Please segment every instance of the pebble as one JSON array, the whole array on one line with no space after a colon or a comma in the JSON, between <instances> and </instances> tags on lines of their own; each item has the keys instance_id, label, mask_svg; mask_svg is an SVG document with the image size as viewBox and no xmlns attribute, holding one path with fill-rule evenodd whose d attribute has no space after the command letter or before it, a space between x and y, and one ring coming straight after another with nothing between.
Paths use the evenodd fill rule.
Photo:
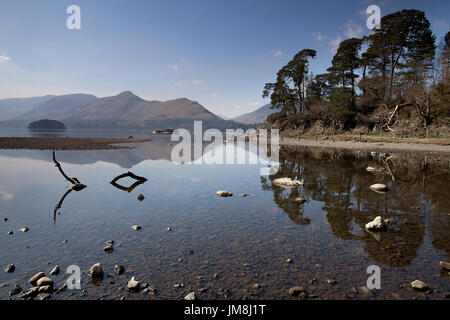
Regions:
<instances>
[{"instance_id":1,"label":"pebble","mask_svg":"<svg viewBox=\"0 0 450 320\"><path fill-rule=\"evenodd\" d=\"M214 279L217 279L219 276L218 272L217 274L216 272L213 276Z\"/></svg>"},{"instance_id":2,"label":"pebble","mask_svg":"<svg viewBox=\"0 0 450 320\"><path fill-rule=\"evenodd\" d=\"M8 234L8 235L12 235L14 232L13 231L9 231Z\"/></svg>"},{"instance_id":3,"label":"pebble","mask_svg":"<svg viewBox=\"0 0 450 320\"><path fill-rule=\"evenodd\" d=\"M4 218L4 221L7 222L8 220L8 218Z\"/></svg>"},{"instance_id":4,"label":"pebble","mask_svg":"<svg viewBox=\"0 0 450 320\"><path fill-rule=\"evenodd\" d=\"M47 300L51 298L51 295L48 293L39 293L38 296L39 299L42 300Z\"/></svg>"},{"instance_id":5,"label":"pebble","mask_svg":"<svg viewBox=\"0 0 450 320\"><path fill-rule=\"evenodd\" d=\"M184 284L180 283L182 284L176 284L175 283L174 288L176 288L176 289L184 287Z\"/></svg>"},{"instance_id":6,"label":"pebble","mask_svg":"<svg viewBox=\"0 0 450 320\"><path fill-rule=\"evenodd\" d=\"M261 287L261 285L257 283L258 284L254 284L253 287L253 288L258 289L262 288Z\"/></svg>"},{"instance_id":7,"label":"pebble","mask_svg":"<svg viewBox=\"0 0 450 320\"><path fill-rule=\"evenodd\" d=\"M140 230L142 227L139 225L135 225L131 227L133 228L132 229L136 230Z\"/></svg>"},{"instance_id":8,"label":"pebble","mask_svg":"<svg viewBox=\"0 0 450 320\"><path fill-rule=\"evenodd\" d=\"M45 277L45 273L43 272L38 272L38 273L34 275L34 276L30 278L29 282L32 286L36 286L37 281L42 278Z\"/></svg>"},{"instance_id":9,"label":"pebble","mask_svg":"<svg viewBox=\"0 0 450 320\"><path fill-rule=\"evenodd\" d=\"M32 288L31 288L25 292L23 293L22 297L25 298L33 297L37 295L38 293L39 288L38 287L34 287Z\"/></svg>"},{"instance_id":10,"label":"pebble","mask_svg":"<svg viewBox=\"0 0 450 320\"><path fill-rule=\"evenodd\" d=\"M52 275L58 275L60 271L60 269L58 265L56 265L50 272L49 274Z\"/></svg>"},{"instance_id":11,"label":"pebble","mask_svg":"<svg viewBox=\"0 0 450 320\"><path fill-rule=\"evenodd\" d=\"M114 268L114 273L118 275L120 275L124 273L125 271L124 267L120 265L115 265Z\"/></svg>"},{"instance_id":12,"label":"pebble","mask_svg":"<svg viewBox=\"0 0 450 320\"><path fill-rule=\"evenodd\" d=\"M9 266L8 264L4 271L9 273L13 273L15 270L15 266L13 264L9 264Z\"/></svg>"},{"instance_id":13,"label":"pebble","mask_svg":"<svg viewBox=\"0 0 450 320\"><path fill-rule=\"evenodd\" d=\"M93 279L103 279L103 271L102 267L100 263L97 263L95 264L89 268L88 273L92 280Z\"/></svg>"},{"instance_id":14,"label":"pebble","mask_svg":"<svg viewBox=\"0 0 450 320\"><path fill-rule=\"evenodd\" d=\"M142 194L139 194L137 197L137 198L139 201L143 201L145 198L146 197Z\"/></svg>"},{"instance_id":15,"label":"pebble","mask_svg":"<svg viewBox=\"0 0 450 320\"><path fill-rule=\"evenodd\" d=\"M22 289L17 283L14 288L11 291L10 289L9 295L12 296L17 294L23 291L22 290Z\"/></svg>"},{"instance_id":16,"label":"pebble","mask_svg":"<svg viewBox=\"0 0 450 320\"><path fill-rule=\"evenodd\" d=\"M293 287L289 289L289 293L291 296L295 296L298 297L302 292L306 292L307 291L303 288L305 287L298 286L294 286L296 287Z\"/></svg>"},{"instance_id":17,"label":"pebble","mask_svg":"<svg viewBox=\"0 0 450 320\"><path fill-rule=\"evenodd\" d=\"M337 284L337 281L333 279L327 279L327 283L331 285L333 285Z\"/></svg>"},{"instance_id":18,"label":"pebble","mask_svg":"<svg viewBox=\"0 0 450 320\"><path fill-rule=\"evenodd\" d=\"M190 300L188 301L196 300L196 297L195 292L191 292L183 298L185 299L183 300Z\"/></svg>"},{"instance_id":19,"label":"pebble","mask_svg":"<svg viewBox=\"0 0 450 320\"><path fill-rule=\"evenodd\" d=\"M45 286L41 286L37 288L39 288L38 291L40 293L51 293L53 290L53 286L47 285Z\"/></svg>"},{"instance_id":20,"label":"pebble","mask_svg":"<svg viewBox=\"0 0 450 320\"><path fill-rule=\"evenodd\" d=\"M138 281L137 281L133 276L129 282L128 281L127 288L131 291L139 291L140 286L140 282Z\"/></svg>"},{"instance_id":21,"label":"pebble","mask_svg":"<svg viewBox=\"0 0 450 320\"><path fill-rule=\"evenodd\" d=\"M247 193L243 193L239 195L242 197L248 197L251 195Z\"/></svg>"},{"instance_id":22,"label":"pebble","mask_svg":"<svg viewBox=\"0 0 450 320\"><path fill-rule=\"evenodd\" d=\"M110 241L106 241L105 244L110 245L114 245L115 241L113 240L108 240Z\"/></svg>"},{"instance_id":23,"label":"pebble","mask_svg":"<svg viewBox=\"0 0 450 320\"><path fill-rule=\"evenodd\" d=\"M290 263L294 260L290 259L287 259L286 262L288 263Z\"/></svg>"},{"instance_id":24,"label":"pebble","mask_svg":"<svg viewBox=\"0 0 450 320\"><path fill-rule=\"evenodd\" d=\"M217 196L222 197L231 197L233 194L229 192L221 190L220 190L216 192Z\"/></svg>"},{"instance_id":25,"label":"pebble","mask_svg":"<svg viewBox=\"0 0 450 320\"><path fill-rule=\"evenodd\" d=\"M365 227L366 229L371 230L378 231L382 231L386 230L387 226L387 222L380 216L377 216L373 221L366 224Z\"/></svg>"},{"instance_id":26,"label":"pebble","mask_svg":"<svg viewBox=\"0 0 450 320\"><path fill-rule=\"evenodd\" d=\"M368 287L364 286L362 287L360 287L360 289L364 294L372 296L373 294L373 293Z\"/></svg>"},{"instance_id":27,"label":"pebble","mask_svg":"<svg viewBox=\"0 0 450 320\"><path fill-rule=\"evenodd\" d=\"M168 232L172 231L172 228L168 227L167 230Z\"/></svg>"},{"instance_id":28,"label":"pebble","mask_svg":"<svg viewBox=\"0 0 450 320\"><path fill-rule=\"evenodd\" d=\"M299 197L295 199L294 202L300 203L301 204L306 202L306 199L302 197Z\"/></svg>"},{"instance_id":29,"label":"pebble","mask_svg":"<svg viewBox=\"0 0 450 320\"><path fill-rule=\"evenodd\" d=\"M411 285L414 290L421 291L427 291L429 288L424 282L419 280L416 280L412 282Z\"/></svg>"},{"instance_id":30,"label":"pebble","mask_svg":"<svg viewBox=\"0 0 450 320\"><path fill-rule=\"evenodd\" d=\"M450 262L445 262L441 261L440 263L440 267L446 270L450 271Z\"/></svg>"},{"instance_id":31,"label":"pebble","mask_svg":"<svg viewBox=\"0 0 450 320\"><path fill-rule=\"evenodd\" d=\"M19 231L24 232L28 232L29 230L29 228L25 226L23 228L22 226L19 230Z\"/></svg>"},{"instance_id":32,"label":"pebble","mask_svg":"<svg viewBox=\"0 0 450 320\"><path fill-rule=\"evenodd\" d=\"M277 185L281 187L288 188L292 188L303 185L303 182L302 182L298 180L292 180L291 178L285 177L286 178L281 178L273 180L273 184Z\"/></svg>"}]
</instances>

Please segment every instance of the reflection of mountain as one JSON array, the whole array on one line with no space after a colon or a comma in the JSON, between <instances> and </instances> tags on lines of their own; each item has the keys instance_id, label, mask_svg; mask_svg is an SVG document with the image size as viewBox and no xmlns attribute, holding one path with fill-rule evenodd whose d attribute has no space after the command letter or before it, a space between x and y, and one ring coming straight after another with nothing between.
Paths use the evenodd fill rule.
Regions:
<instances>
[{"instance_id":1,"label":"reflection of mountain","mask_svg":"<svg viewBox=\"0 0 450 320\"><path fill-rule=\"evenodd\" d=\"M367 154L347 154L342 151L331 150L327 151L311 151L304 148L293 153L281 153L280 169L277 175L262 179L263 189L273 190L275 203L286 212L295 223L304 224L302 205L291 201L296 197L301 196L307 199L321 202L332 231L335 236L345 240L356 240L360 242L367 253L376 261L390 266L399 267L408 266L416 256L418 250L424 241L425 230L431 230L435 248L444 251L450 257L450 228L447 214L450 210L450 205L445 193L450 176L448 164L430 159L409 155L395 155L393 159L374 158ZM365 224L379 215L396 221L393 232L378 233L370 233L365 230ZM273 185L272 180L282 177L304 179L305 183L303 188L285 190ZM384 195L373 192L368 188L374 181L387 183L391 186L390 191ZM365 168L370 165L382 169L374 173L369 173Z\"/></svg>"},{"instance_id":2,"label":"reflection of mountain","mask_svg":"<svg viewBox=\"0 0 450 320\"><path fill-rule=\"evenodd\" d=\"M277 111L273 109L270 109L271 105L272 104L268 104L260 108L255 111L241 115L233 119L235 121L240 123L249 124L257 124L264 123L269 115Z\"/></svg>"},{"instance_id":3,"label":"reflection of mountain","mask_svg":"<svg viewBox=\"0 0 450 320\"><path fill-rule=\"evenodd\" d=\"M123 168L128 169L146 160L171 160L171 152L173 147L169 136L153 137L153 141L145 143L139 143L130 145L135 149L108 150L92 151L58 151L58 160L65 163L78 164L91 164L100 161L116 164ZM52 153L49 151L43 151L35 150L31 151L25 150L2 150L2 155L13 157L38 159L52 162Z\"/></svg>"}]
</instances>

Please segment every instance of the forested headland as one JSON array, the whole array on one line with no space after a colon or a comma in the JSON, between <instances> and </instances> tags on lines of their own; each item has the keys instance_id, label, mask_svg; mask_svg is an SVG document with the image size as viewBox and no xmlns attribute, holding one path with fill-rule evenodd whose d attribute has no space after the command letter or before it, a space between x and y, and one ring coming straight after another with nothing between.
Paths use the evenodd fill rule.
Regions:
<instances>
[{"instance_id":1,"label":"forested headland","mask_svg":"<svg viewBox=\"0 0 450 320\"><path fill-rule=\"evenodd\" d=\"M403 10L384 16L381 20L381 28L373 30L370 35L362 38L351 38L341 42L326 72L322 74L313 75L310 71L310 65L318 53L312 49L303 49L296 54L293 59L278 71L275 82L266 84L262 96L270 99L274 113L267 118L268 127L281 129L284 134L294 135L322 135L350 133L391 135L399 138L422 137L449 138L450 110L450 32L442 39L437 39L430 28L430 23L424 12L417 10Z\"/></svg>"}]
</instances>

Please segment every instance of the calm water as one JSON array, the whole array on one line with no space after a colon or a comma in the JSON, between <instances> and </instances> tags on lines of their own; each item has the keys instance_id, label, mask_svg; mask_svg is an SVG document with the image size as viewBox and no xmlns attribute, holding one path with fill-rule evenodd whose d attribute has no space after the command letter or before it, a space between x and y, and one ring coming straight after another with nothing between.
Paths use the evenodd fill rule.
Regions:
<instances>
[{"instance_id":1,"label":"calm water","mask_svg":"<svg viewBox=\"0 0 450 320\"><path fill-rule=\"evenodd\" d=\"M390 160L372 156L367 152L353 153L304 149L281 153L281 170L276 176L261 177L259 165L174 165L169 161L171 147L168 137L160 137L133 150L57 152L57 157L66 172L88 186L85 190L68 194L55 217L54 208L66 192L69 184L55 168L49 151L0 150L0 257L2 269L12 262L17 268L13 274L0 271L0 299L9 299L9 292L17 282L24 290L29 288L28 279L38 271L49 272L57 263L63 272L52 277L60 288L68 276L64 272L69 265L79 265L82 271L82 291L65 290L51 299L119 299L121 295L129 299L178 299L195 290L199 299L294 299L288 295L289 288L296 285L304 286L310 295L316 295L322 299L342 299L344 294L353 299L393 299L393 293L408 299L440 299L450 291L449 276L439 268L439 261L448 261L450 253L450 202L448 195L450 171L448 158L394 153ZM149 180L129 193L114 187L109 183L113 178L129 170ZM369 275L365 272L370 265L379 265L382 270L382 288L371 297L353 289L364 286ZM392 218L396 224L393 232L374 234L366 232L363 226L378 215ZM157 294L127 292L126 285L131 276L156 288ZM286 177L304 179L305 186L295 189L282 189L272 184L273 178ZM101 262L106 275L102 284L91 283L85 271L96 262ZM416 279L426 282L433 290L428 294L414 293L405 285ZM389 184L391 190L385 195L370 191L369 186L377 182ZM114 240L118 245L110 255L102 250L107 240ZM122 276L115 276L113 270L115 264L122 264L127 270ZM230 198L217 198L216 190L227 190L235 194ZM308 201L302 205L291 201L300 195ZM382 168L378 173L366 172L366 166ZM18 231L23 225L31 229L26 234ZM127 179L119 181L126 186L131 185L134 181ZM136 232L130 227L137 223L143 228ZM146 198L142 203L136 197L141 192ZM337 280L337 285L328 284L327 279ZM249 197L239 197L240 193L250 193ZM174 284L185 284L180 288L174 288Z\"/></svg>"}]
</instances>

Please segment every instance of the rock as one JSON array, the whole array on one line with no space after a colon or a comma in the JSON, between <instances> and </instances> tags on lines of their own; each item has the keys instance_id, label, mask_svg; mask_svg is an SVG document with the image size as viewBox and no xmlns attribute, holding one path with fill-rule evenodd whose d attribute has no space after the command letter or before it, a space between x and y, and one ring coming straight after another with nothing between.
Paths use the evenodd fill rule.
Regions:
<instances>
[{"instance_id":1,"label":"rock","mask_svg":"<svg viewBox=\"0 0 450 320\"><path fill-rule=\"evenodd\" d=\"M277 185L278 186L286 188L293 188L304 185L302 184L304 183L298 180L293 180L290 178L286 177L284 178L280 178L273 180L273 184Z\"/></svg>"},{"instance_id":2,"label":"rock","mask_svg":"<svg viewBox=\"0 0 450 320\"><path fill-rule=\"evenodd\" d=\"M37 287L33 287L22 294L22 298L27 298L36 296L38 294L39 288Z\"/></svg>"},{"instance_id":3,"label":"rock","mask_svg":"<svg viewBox=\"0 0 450 320\"><path fill-rule=\"evenodd\" d=\"M8 235L12 235L14 232L13 231L9 231L8 234Z\"/></svg>"},{"instance_id":4,"label":"rock","mask_svg":"<svg viewBox=\"0 0 450 320\"><path fill-rule=\"evenodd\" d=\"M253 287L253 288L258 289L262 288L261 287L261 285L257 283L258 284L254 284Z\"/></svg>"},{"instance_id":5,"label":"rock","mask_svg":"<svg viewBox=\"0 0 450 320\"><path fill-rule=\"evenodd\" d=\"M137 197L137 198L139 201L143 201L145 198L143 194L139 194Z\"/></svg>"},{"instance_id":6,"label":"rock","mask_svg":"<svg viewBox=\"0 0 450 320\"><path fill-rule=\"evenodd\" d=\"M373 294L373 293L368 287L364 286L362 287L360 287L360 289L364 294L372 296Z\"/></svg>"},{"instance_id":7,"label":"rock","mask_svg":"<svg viewBox=\"0 0 450 320\"><path fill-rule=\"evenodd\" d=\"M377 170L379 169L372 167L370 167L370 166L365 169L369 172L379 171Z\"/></svg>"},{"instance_id":8,"label":"rock","mask_svg":"<svg viewBox=\"0 0 450 320\"><path fill-rule=\"evenodd\" d=\"M306 202L306 199L302 197L299 197L295 199L294 202L300 203L301 204Z\"/></svg>"},{"instance_id":9,"label":"rock","mask_svg":"<svg viewBox=\"0 0 450 320\"><path fill-rule=\"evenodd\" d=\"M140 282L134 279L136 278L132 277L130 281L128 282L127 287L130 291L139 291L140 286Z\"/></svg>"},{"instance_id":10,"label":"rock","mask_svg":"<svg viewBox=\"0 0 450 320\"><path fill-rule=\"evenodd\" d=\"M95 264L89 268L88 273L91 279L103 279L103 271L102 267L100 263L97 263Z\"/></svg>"},{"instance_id":11,"label":"rock","mask_svg":"<svg viewBox=\"0 0 450 320\"><path fill-rule=\"evenodd\" d=\"M448 262L442 262L441 260L440 265L440 267L446 270L450 271L450 263Z\"/></svg>"},{"instance_id":12,"label":"rock","mask_svg":"<svg viewBox=\"0 0 450 320\"><path fill-rule=\"evenodd\" d=\"M372 186L371 184L370 189L377 192L384 192L382 193L389 191L389 187L388 189L387 185L378 183L373 185Z\"/></svg>"},{"instance_id":13,"label":"rock","mask_svg":"<svg viewBox=\"0 0 450 320\"><path fill-rule=\"evenodd\" d=\"M176 289L184 287L184 284L180 283L182 284L175 284L174 287Z\"/></svg>"},{"instance_id":14,"label":"rock","mask_svg":"<svg viewBox=\"0 0 450 320\"><path fill-rule=\"evenodd\" d=\"M333 285L337 284L337 281L333 279L327 279L327 283L331 285Z\"/></svg>"},{"instance_id":15,"label":"rock","mask_svg":"<svg viewBox=\"0 0 450 320\"><path fill-rule=\"evenodd\" d=\"M114 268L114 273L118 275L120 275L124 273L125 271L124 267L120 265L115 265Z\"/></svg>"},{"instance_id":16,"label":"rock","mask_svg":"<svg viewBox=\"0 0 450 320\"><path fill-rule=\"evenodd\" d=\"M168 232L172 231L172 228L168 227L167 230Z\"/></svg>"},{"instance_id":17,"label":"rock","mask_svg":"<svg viewBox=\"0 0 450 320\"><path fill-rule=\"evenodd\" d=\"M7 222L8 220L8 218L4 218L4 221Z\"/></svg>"},{"instance_id":18,"label":"rock","mask_svg":"<svg viewBox=\"0 0 450 320\"><path fill-rule=\"evenodd\" d=\"M38 287L38 292L41 293L49 293L53 292L53 286L47 285L46 286L42 286Z\"/></svg>"},{"instance_id":19,"label":"rock","mask_svg":"<svg viewBox=\"0 0 450 320\"><path fill-rule=\"evenodd\" d=\"M185 299L183 300L190 300L188 301L196 300L196 297L195 292L191 292L183 298Z\"/></svg>"},{"instance_id":20,"label":"rock","mask_svg":"<svg viewBox=\"0 0 450 320\"><path fill-rule=\"evenodd\" d=\"M20 293L21 291L22 293L22 289L17 283L14 288L11 291L10 289L9 295L12 296Z\"/></svg>"},{"instance_id":21,"label":"rock","mask_svg":"<svg viewBox=\"0 0 450 320\"><path fill-rule=\"evenodd\" d=\"M49 274L52 275L58 275L60 271L60 269L58 265L56 265L50 272Z\"/></svg>"},{"instance_id":22,"label":"rock","mask_svg":"<svg viewBox=\"0 0 450 320\"><path fill-rule=\"evenodd\" d=\"M115 241L113 240L108 240L110 241L106 241L105 244L110 245L114 245Z\"/></svg>"},{"instance_id":23,"label":"rock","mask_svg":"<svg viewBox=\"0 0 450 320\"><path fill-rule=\"evenodd\" d=\"M303 288L305 287L298 286L296 286L289 289L289 294L292 296L298 297L302 292L306 292L307 291Z\"/></svg>"},{"instance_id":24,"label":"rock","mask_svg":"<svg viewBox=\"0 0 450 320\"><path fill-rule=\"evenodd\" d=\"M290 259L287 259L286 262L288 263L290 263L294 260Z\"/></svg>"},{"instance_id":25,"label":"rock","mask_svg":"<svg viewBox=\"0 0 450 320\"><path fill-rule=\"evenodd\" d=\"M307 297L307 296L306 292L302 292L301 294L300 292L299 298L304 299L308 298Z\"/></svg>"},{"instance_id":26,"label":"rock","mask_svg":"<svg viewBox=\"0 0 450 320\"><path fill-rule=\"evenodd\" d=\"M24 232L30 231L29 230L29 228L25 226L23 228L22 226L19 230L19 231Z\"/></svg>"},{"instance_id":27,"label":"rock","mask_svg":"<svg viewBox=\"0 0 450 320\"><path fill-rule=\"evenodd\" d=\"M13 264L9 264L4 270L5 272L12 273L15 271L15 266Z\"/></svg>"},{"instance_id":28,"label":"rock","mask_svg":"<svg viewBox=\"0 0 450 320\"><path fill-rule=\"evenodd\" d=\"M386 230L387 226L387 224L385 220L380 216L377 216L373 221L366 224L365 228L369 230L376 231L382 231Z\"/></svg>"},{"instance_id":29,"label":"rock","mask_svg":"<svg viewBox=\"0 0 450 320\"><path fill-rule=\"evenodd\" d=\"M233 194L226 191L220 190L216 192L217 196L222 197L231 197Z\"/></svg>"},{"instance_id":30,"label":"rock","mask_svg":"<svg viewBox=\"0 0 450 320\"><path fill-rule=\"evenodd\" d=\"M50 278L45 276L45 277L40 278L36 283L38 287L49 286L53 288L53 284L54 284L53 280Z\"/></svg>"},{"instance_id":31,"label":"rock","mask_svg":"<svg viewBox=\"0 0 450 320\"><path fill-rule=\"evenodd\" d=\"M29 282L32 286L36 286L37 281L42 278L45 277L45 273L44 272L40 272L34 275L34 276L30 278Z\"/></svg>"},{"instance_id":32,"label":"rock","mask_svg":"<svg viewBox=\"0 0 450 320\"><path fill-rule=\"evenodd\" d=\"M133 228L132 229L136 230L140 230L142 227L139 225L135 225L131 227Z\"/></svg>"},{"instance_id":33,"label":"rock","mask_svg":"<svg viewBox=\"0 0 450 320\"><path fill-rule=\"evenodd\" d=\"M247 193L243 193L239 195L242 197L248 197L251 195Z\"/></svg>"},{"instance_id":34,"label":"rock","mask_svg":"<svg viewBox=\"0 0 450 320\"><path fill-rule=\"evenodd\" d=\"M103 248L103 250L107 253L112 253L114 249L114 247L110 244Z\"/></svg>"},{"instance_id":35,"label":"rock","mask_svg":"<svg viewBox=\"0 0 450 320\"><path fill-rule=\"evenodd\" d=\"M217 279L219 276L218 272L217 274L216 272L213 276L214 279Z\"/></svg>"},{"instance_id":36,"label":"rock","mask_svg":"<svg viewBox=\"0 0 450 320\"><path fill-rule=\"evenodd\" d=\"M427 291L429 288L425 283L419 280L416 280L411 283L411 287L415 290L420 291Z\"/></svg>"},{"instance_id":37,"label":"rock","mask_svg":"<svg viewBox=\"0 0 450 320\"><path fill-rule=\"evenodd\" d=\"M39 299L42 300L47 300L51 298L51 294L47 293L39 293L38 296Z\"/></svg>"}]
</instances>

